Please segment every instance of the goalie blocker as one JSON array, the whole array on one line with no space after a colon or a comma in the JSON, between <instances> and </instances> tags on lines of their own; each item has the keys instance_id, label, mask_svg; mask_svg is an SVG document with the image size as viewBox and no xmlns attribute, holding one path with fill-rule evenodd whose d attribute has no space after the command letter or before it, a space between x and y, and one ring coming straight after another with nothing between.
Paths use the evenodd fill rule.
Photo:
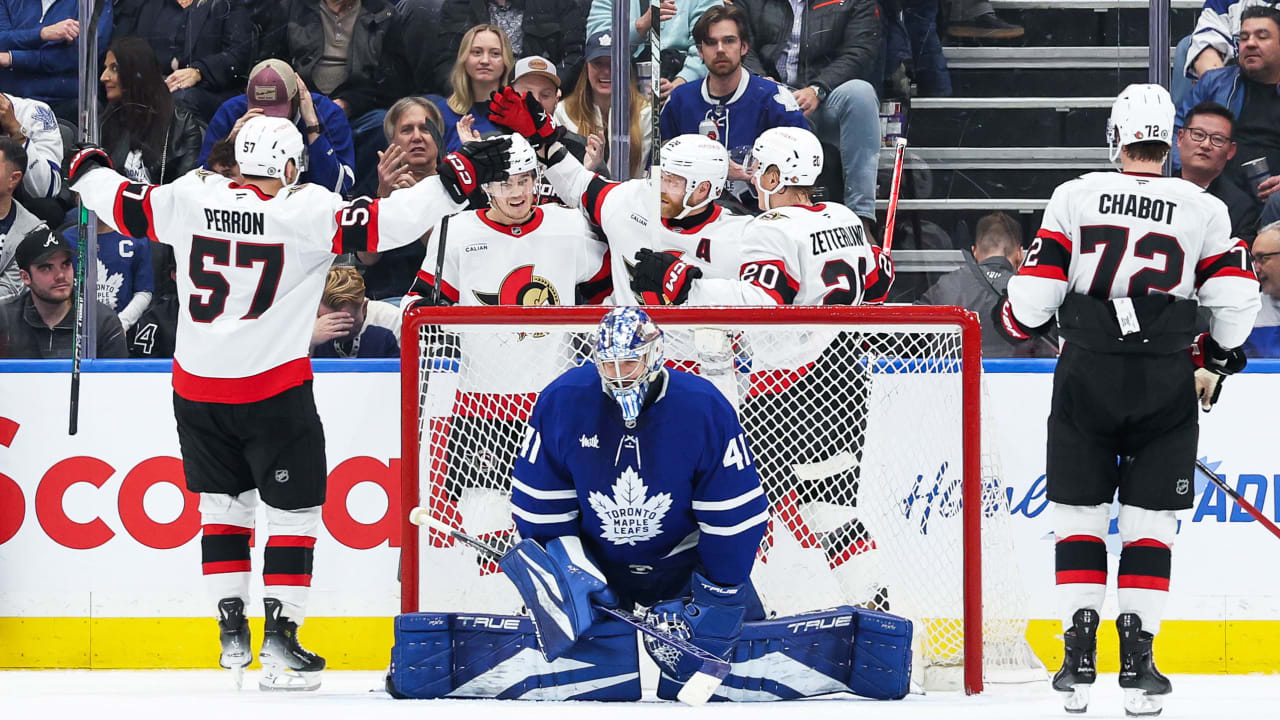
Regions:
<instances>
[{"instance_id":1,"label":"goalie blocker","mask_svg":"<svg viewBox=\"0 0 1280 720\"><path fill-rule=\"evenodd\" d=\"M546 700L635 701L641 698L638 649L633 628L617 621L599 622L560 658L548 662L540 652L532 622L527 617L452 613L411 613L397 617L391 666L387 678L387 691L396 698L484 698ZM843 606L835 609L766 621L745 623L740 637L729 656L732 671L711 699L718 701L775 701L849 692L872 699L899 699L907 695L911 670L912 623L902 617ZM657 692L662 699L675 699L680 684L663 674Z\"/></svg>"}]
</instances>

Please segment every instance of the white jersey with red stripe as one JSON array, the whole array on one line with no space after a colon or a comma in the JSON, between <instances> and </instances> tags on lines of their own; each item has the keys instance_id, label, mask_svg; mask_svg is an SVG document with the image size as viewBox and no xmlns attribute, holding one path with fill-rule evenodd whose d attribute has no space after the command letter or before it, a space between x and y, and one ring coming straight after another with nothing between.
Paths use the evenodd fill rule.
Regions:
<instances>
[{"instance_id":1,"label":"white jersey with red stripe","mask_svg":"<svg viewBox=\"0 0 1280 720\"><path fill-rule=\"evenodd\" d=\"M821 203L814 205L794 205L770 210L755 218L746 227L741 240L741 267L730 279L703 278L694 282L687 301L691 305L857 305L884 300L893 278L893 270L889 258L867 240L861 220L851 209L837 203Z\"/></svg>"},{"instance_id":2,"label":"white jersey with red stripe","mask_svg":"<svg viewBox=\"0 0 1280 720\"><path fill-rule=\"evenodd\" d=\"M488 209L461 213L447 218L443 259L440 254L443 220L431 233L424 261L409 298L435 296L436 266L440 261L439 292L448 304L471 306L519 305L523 306L601 304L612 288L608 247L598 240L580 211L557 205L540 205L526 223L506 226L487 218ZM495 332L488 327L484 332L462 334L462 349L469 371L463 375L464 383L481 378L487 385L463 389L491 392L537 392L564 370L564 353L570 351L566 333Z\"/></svg>"},{"instance_id":3,"label":"white jersey with red stripe","mask_svg":"<svg viewBox=\"0 0 1280 720\"><path fill-rule=\"evenodd\" d=\"M1064 183L1055 190L1044 214L1043 224L1028 251L1019 272L1008 284L1010 307L1017 320L1027 327L1040 327L1052 318L1069 292L1087 294L1101 300L1165 293L1182 299L1194 298L1211 313L1211 335L1225 348L1239 347L1249 335L1259 305L1257 281L1245 242L1231 237L1227 206L1198 186L1185 180L1133 173L1095 172Z\"/></svg>"},{"instance_id":4,"label":"white jersey with red stripe","mask_svg":"<svg viewBox=\"0 0 1280 720\"><path fill-rule=\"evenodd\" d=\"M609 245L612 258L613 290L612 305L643 305L630 287L631 271L637 252L642 248L673 253L702 270L704 278L736 278L740 267L740 238L751 217L733 213L717 205L712 205L709 212L698 213L685 221L661 220L660 230L655 234L652 223L657 212L658 191L647 179L637 179L620 182L608 181L589 171L570 155L546 170L545 175L555 188L558 195L574 206L581 206L590 221L601 228Z\"/></svg>"},{"instance_id":5,"label":"white jersey with red stripe","mask_svg":"<svg viewBox=\"0 0 1280 720\"><path fill-rule=\"evenodd\" d=\"M173 247L177 263L176 281L180 305L173 372L175 391L187 400L243 404L264 399L310 379L310 340L329 265L337 254L355 251L382 252L412 243L445 214L461 209L435 178L377 200L362 198L346 202L337 194L311 184L286 187L272 198L254 186L241 186L209 171L195 170L166 186L139 185L109 169L94 169L78 180L74 187L87 206L125 235L164 243Z\"/></svg>"}]
</instances>

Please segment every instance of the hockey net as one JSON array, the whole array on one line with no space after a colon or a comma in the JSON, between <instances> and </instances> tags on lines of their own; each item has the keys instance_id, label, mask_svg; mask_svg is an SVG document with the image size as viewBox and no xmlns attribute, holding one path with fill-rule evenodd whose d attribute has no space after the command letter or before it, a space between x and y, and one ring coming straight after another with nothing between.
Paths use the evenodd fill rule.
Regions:
<instances>
[{"instance_id":1,"label":"hockey net","mask_svg":"<svg viewBox=\"0 0 1280 720\"><path fill-rule=\"evenodd\" d=\"M982 430L980 335L973 314L952 307L821 307L817 308L654 308L650 313L666 333L666 364L710 379L739 411L772 510L752 577L767 611L779 617L844 604L868 606L908 617L916 624L916 678L926 688L980 691L984 682L1020 682L1044 677L1025 639L1027 599L1014 563L1008 502L997 463ZM419 308L406 315L402 333L403 509L422 506L436 518L505 549L517 540L510 510L510 473L538 392L563 371L589 361L593 330L606 308L523 307L471 308ZM405 612L421 610L518 613L522 603L495 567L440 533L406 523L402 543L402 605Z\"/></svg>"}]
</instances>

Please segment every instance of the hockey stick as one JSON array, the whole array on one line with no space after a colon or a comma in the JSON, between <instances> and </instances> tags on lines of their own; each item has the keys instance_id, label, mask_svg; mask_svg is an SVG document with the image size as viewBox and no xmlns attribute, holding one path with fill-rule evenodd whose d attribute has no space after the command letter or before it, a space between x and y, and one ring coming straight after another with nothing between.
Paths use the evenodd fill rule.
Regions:
<instances>
[{"instance_id":1,"label":"hockey stick","mask_svg":"<svg viewBox=\"0 0 1280 720\"><path fill-rule=\"evenodd\" d=\"M884 253L889 254L891 250L896 220L897 205L899 201L904 160L908 140L904 137L900 137L896 140L895 149L895 157L891 183L890 194L882 240L882 248Z\"/></svg>"},{"instance_id":2,"label":"hockey stick","mask_svg":"<svg viewBox=\"0 0 1280 720\"><path fill-rule=\"evenodd\" d=\"M656 252L661 250L662 224L662 183L660 159L661 155L660 107L661 59L661 0L649 0L651 22L649 31L650 61L651 142L651 162L650 177L657 191L657 212L651 224L654 244L652 249Z\"/></svg>"},{"instance_id":3,"label":"hockey stick","mask_svg":"<svg viewBox=\"0 0 1280 720\"><path fill-rule=\"evenodd\" d=\"M1256 519L1276 537L1280 539L1280 527L1266 517L1254 506L1231 487L1202 461L1197 458L1196 463L1197 470L1206 476L1250 515Z\"/></svg>"},{"instance_id":4,"label":"hockey stick","mask_svg":"<svg viewBox=\"0 0 1280 720\"><path fill-rule=\"evenodd\" d=\"M446 249L448 225L451 216L447 215L441 220L440 227L440 236L438 240L438 250L435 267L435 273L433 277L433 287L434 297L431 302L435 305L442 305L442 283L441 276Z\"/></svg>"},{"instance_id":5,"label":"hockey stick","mask_svg":"<svg viewBox=\"0 0 1280 720\"><path fill-rule=\"evenodd\" d=\"M598 611L628 624L645 634L687 656L691 656L700 662L699 670L686 682L677 695L677 699L686 704L696 706L705 704L729 673L730 665L724 660L659 627L634 613L623 610L594 605ZM471 547L487 560L496 562L503 556L499 551L481 540L458 530L431 516L426 508L416 507L409 512L409 520L415 525L428 527L457 540Z\"/></svg>"}]
</instances>

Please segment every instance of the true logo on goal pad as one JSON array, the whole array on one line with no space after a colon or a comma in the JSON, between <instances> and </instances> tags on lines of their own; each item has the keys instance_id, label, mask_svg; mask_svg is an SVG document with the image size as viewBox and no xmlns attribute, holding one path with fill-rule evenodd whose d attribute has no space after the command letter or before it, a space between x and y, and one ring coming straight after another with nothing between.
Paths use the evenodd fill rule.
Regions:
<instances>
[{"instance_id":1,"label":"true logo on goal pad","mask_svg":"<svg viewBox=\"0 0 1280 720\"><path fill-rule=\"evenodd\" d=\"M661 522L671 505L672 499L670 493L660 493L647 498L648 488L635 470L628 466L612 487L613 498L598 492L589 493L588 501L600 520L604 539L618 545L632 545L654 537L661 532Z\"/></svg>"}]
</instances>

